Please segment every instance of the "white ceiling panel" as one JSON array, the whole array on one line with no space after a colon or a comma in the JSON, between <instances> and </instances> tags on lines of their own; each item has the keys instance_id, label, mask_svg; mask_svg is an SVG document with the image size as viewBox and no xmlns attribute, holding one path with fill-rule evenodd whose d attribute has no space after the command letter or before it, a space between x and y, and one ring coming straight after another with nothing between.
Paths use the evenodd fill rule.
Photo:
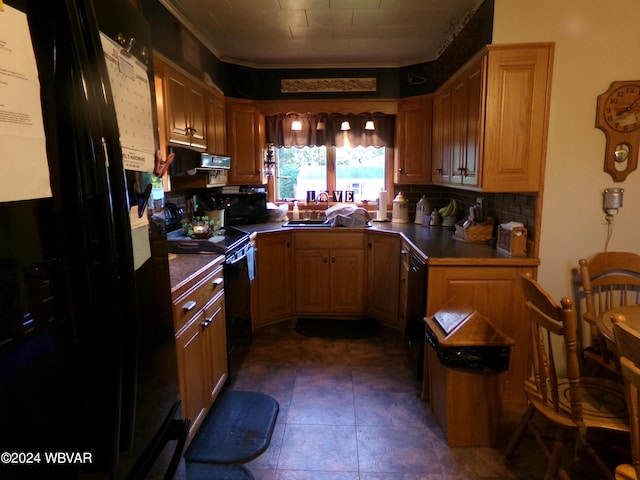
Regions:
<instances>
[{"instance_id":1,"label":"white ceiling panel","mask_svg":"<svg viewBox=\"0 0 640 480\"><path fill-rule=\"evenodd\" d=\"M172 14L221 60L258 67L269 67L352 66L401 66L434 60L454 35L485 0L159 0Z\"/></svg>"}]
</instances>

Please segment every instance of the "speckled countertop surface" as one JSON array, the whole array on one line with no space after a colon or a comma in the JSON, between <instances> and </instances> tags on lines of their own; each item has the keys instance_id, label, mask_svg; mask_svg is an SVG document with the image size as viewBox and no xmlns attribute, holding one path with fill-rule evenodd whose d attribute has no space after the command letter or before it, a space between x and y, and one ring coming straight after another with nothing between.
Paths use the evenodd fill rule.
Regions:
<instances>
[{"instance_id":1,"label":"speckled countertop surface","mask_svg":"<svg viewBox=\"0 0 640 480\"><path fill-rule=\"evenodd\" d=\"M510 257L499 252L492 245L467 243L453 239L453 229L445 227L424 227L419 224L410 223L374 222L372 227L358 227L354 228L342 227L331 228L315 227L308 227L306 231L333 231L337 232L354 231L370 231L401 235L424 260L429 265L453 265L518 266L539 266L539 260L535 258L519 257ZM169 262L172 293L190 279L197 275L200 271L216 262L222 262L224 256L215 254L180 254L170 256ZM276 232L286 230L295 231L304 230L300 227L283 227L281 223L262 223L235 227L250 234L258 234L268 232Z\"/></svg>"},{"instance_id":2,"label":"speckled countertop surface","mask_svg":"<svg viewBox=\"0 0 640 480\"><path fill-rule=\"evenodd\" d=\"M453 238L453 227L424 227L420 224L408 223L374 222L371 227L359 227L355 228L341 227L331 228L311 227L307 230L318 231L338 231L359 230L386 232L400 234L430 265L513 265L534 266L539 264L539 260L534 258L520 257L510 257L499 252L492 245L466 243ZM263 223L236 227L250 233L258 233L274 231L281 231L286 229L294 231L303 229L299 227L283 227L281 223Z\"/></svg>"},{"instance_id":3,"label":"speckled countertop surface","mask_svg":"<svg viewBox=\"0 0 640 480\"><path fill-rule=\"evenodd\" d=\"M169 262L170 282L172 294L187 282L193 278L198 276L199 273L213 265L224 262L224 255L216 254L169 254Z\"/></svg>"}]
</instances>

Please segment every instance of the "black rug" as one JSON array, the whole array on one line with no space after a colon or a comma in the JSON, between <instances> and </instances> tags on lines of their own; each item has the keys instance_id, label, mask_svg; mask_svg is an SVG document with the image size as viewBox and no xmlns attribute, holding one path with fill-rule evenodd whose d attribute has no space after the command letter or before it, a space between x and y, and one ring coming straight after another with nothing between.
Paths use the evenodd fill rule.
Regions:
<instances>
[{"instance_id":1,"label":"black rug","mask_svg":"<svg viewBox=\"0 0 640 480\"><path fill-rule=\"evenodd\" d=\"M191 444L185 453L184 458L187 463L192 462L220 464L237 464L244 463L258 456L268 448L279 410L279 405L275 399L267 395L255 392L225 390L220 394L203 422Z\"/></svg>"},{"instance_id":2,"label":"black rug","mask_svg":"<svg viewBox=\"0 0 640 480\"><path fill-rule=\"evenodd\" d=\"M296 323L296 330L299 334L310 337L345 339L361 339L370 338L376 336L378 332L378 323L374 320L369 318L349 320L341 319L317 318L299 318Z\"/></svg>"}]
</instances>

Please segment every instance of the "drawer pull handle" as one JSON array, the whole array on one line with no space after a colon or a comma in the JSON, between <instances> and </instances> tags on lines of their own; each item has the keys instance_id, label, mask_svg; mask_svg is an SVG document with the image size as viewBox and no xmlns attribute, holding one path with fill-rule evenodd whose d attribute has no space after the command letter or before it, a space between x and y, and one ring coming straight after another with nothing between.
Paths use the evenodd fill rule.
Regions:
<instances>
[{"instance_id":1,"label":"drawer pull handle","mask_svg":"<svg viewBox=\"0 0 640 480\"><path fill-rule=\"evenodd\" d=\"M196 308L197 304L196 302L192 300L193 301L189 301L183 305L183 309L186 313L187 312L194 310Z\"/></svg>"},{"instance_id":2,"label":"drawer pull handle","mask_svg":"<svg viewBox=\"0 0 640 480\"><path fill-rule=\"evenodd\" d=\"M223 284L223 278L221 277L217 277L219 278L215 278L212 282L212 285L215 287L217 287Z\"/></svg>"}]
</instances>

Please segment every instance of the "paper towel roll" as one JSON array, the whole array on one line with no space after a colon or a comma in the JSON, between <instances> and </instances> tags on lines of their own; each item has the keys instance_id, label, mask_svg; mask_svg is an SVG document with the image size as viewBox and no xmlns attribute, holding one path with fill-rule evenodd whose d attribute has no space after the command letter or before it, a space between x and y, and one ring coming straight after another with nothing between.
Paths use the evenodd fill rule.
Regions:
<instances>
[{"instance_id":1,"label":"paper towel roll","mask_svg":"<svg viewBox=\"0 0 640 480\"><path fill-rule=\"evenodd\" d=\"M386 191L380 191L378 196L377 203L376 220L387 220L387 207L388 195Z\"/></svg>"}]
</instances>

